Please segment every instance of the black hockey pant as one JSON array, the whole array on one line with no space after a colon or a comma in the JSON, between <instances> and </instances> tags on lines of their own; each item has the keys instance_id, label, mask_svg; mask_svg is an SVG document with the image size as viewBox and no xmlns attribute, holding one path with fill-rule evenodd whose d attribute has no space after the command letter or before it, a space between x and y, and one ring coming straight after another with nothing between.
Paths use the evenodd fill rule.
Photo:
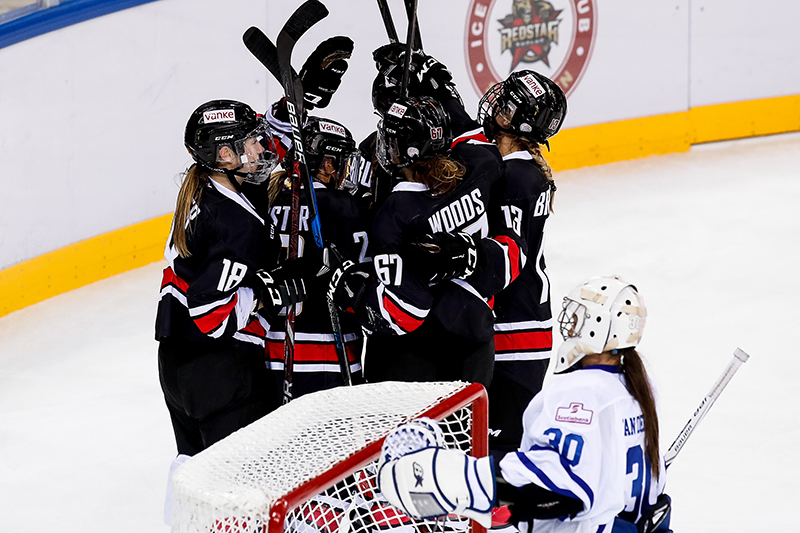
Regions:
<instances>
[{"instance_id":1,"label":"black hockey pant","mask_svg":"<svg viewBox=\"0 0 800 533\"><path fill-rule=\"evenodd\" d=\"M179 454L194 455L237 430L262 417L278 405L269 399L275 397L271 390L272 386L268 379L262 350L242 348L232 344L194 343L168 339L160 341L158 354L160 383L171 418Z\"/></svg>"},{"instance_id":2,"label":"black hockey pant","mask_svg":"<svg viewBox=\"0 0 800 533\"><path fill-rule=\"evenodd\" d=\"M368 338L364 364L364 376L368 382L391 381L417 382L454 381L458 380L481 383L488 388L492 380L494 361L494 340L479 342L458 336L446 330L436 318L429 316L417 330L403 336L374 335Z\"/></svg>"}]
</instances>

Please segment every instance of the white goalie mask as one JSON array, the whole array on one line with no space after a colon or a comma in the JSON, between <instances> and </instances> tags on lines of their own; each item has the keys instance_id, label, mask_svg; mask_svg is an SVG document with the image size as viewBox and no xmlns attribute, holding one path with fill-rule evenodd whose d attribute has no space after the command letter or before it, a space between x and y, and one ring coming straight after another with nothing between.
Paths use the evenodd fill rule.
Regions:
<instances>
[{"instance_id":1,"label":"white goalie mask","mask_svg":"<svg viewBox=\"0 0 800 533\"><path fill-rule=\"evenodd\" d=\"M642 297L634 286L615 276L592 278L570 291L563 301L563 307L558 319L560 329L564 342L558 350L554 373L562 373L572 369L585 355L636 346L640 339L646 320L646 308Z\"/></svg>"}]
</instances>

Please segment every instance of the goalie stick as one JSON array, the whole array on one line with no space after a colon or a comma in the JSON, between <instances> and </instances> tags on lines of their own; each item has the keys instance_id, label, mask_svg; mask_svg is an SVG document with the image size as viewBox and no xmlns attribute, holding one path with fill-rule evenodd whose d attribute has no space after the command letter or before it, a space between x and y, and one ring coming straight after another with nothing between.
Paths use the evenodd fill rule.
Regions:
<instances>
[{"instance_id":1,"label":"goalie stick","mask_svg":"<svg viewBox=\"0 0 800 533\"><path fill-rule=\"evenodd\" d=\"M312 231L316 246L325 250L315 192L306 163L301 128L301 118L303 114L303 90L301 80L291 65L291 55L297 41L311 27L328 14L326 7L316 0L308 0L295 11L279 34L276 47L260 29L251 26L243 35L243 41L248 49L281 83L287 98L287 109L289 113L293 142L295 149L290 172L292 196L289 249L289 259L297 258L299 226L299 190L301 182L305 187ZM328 298L327 304L333 331L336 349L344 384L351 385L352 381L349 363L339 320L338 312L332 299ZM286 404L293 397L291 388L294 347L294 308L288 310L284 362L284 381L283 399Z\"/></svg>"},{"instance_id":2,"label":"goalie stick","mask_svg":"<svg viewBox=\"0 0 800 533\"><path fill-rule=\"evenodd\" d=\"M749 359L749 355L739 348L736 348L733 357L726 367L722 374L714 384L709 392L703 399L688 422L686 424L665 454L665 461L667 468L672 463L694 430L706 415L716 400L730 381L740 366Z\"/></svg>"}]
</instances>

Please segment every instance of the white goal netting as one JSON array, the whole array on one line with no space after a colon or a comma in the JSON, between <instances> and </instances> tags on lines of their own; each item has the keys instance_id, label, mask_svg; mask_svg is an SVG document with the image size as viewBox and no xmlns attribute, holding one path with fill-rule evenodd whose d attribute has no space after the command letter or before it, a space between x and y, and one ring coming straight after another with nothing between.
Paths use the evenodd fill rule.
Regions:
<instances>
[{"instance_id":1,"label":"white goal netting","mask_svg":"<svg viewBox=\"0 0 800 533\"><path fill-rule=\"evenodd\" d=\"M194 456L177 469L173 478L172 531L178 533L378 533L391 530L395 533L424 533L467 531L474 526L469 520L453 516L440 520L413 520L389 505L377 490L375 466L383 439L390 430L402 422L423 416L438 419L448 445L478 456L486 455L486 396L482 386L460 382L424 383L387 382L338 388L307 395L297 399Z\"/></svg>"}]
</instances>

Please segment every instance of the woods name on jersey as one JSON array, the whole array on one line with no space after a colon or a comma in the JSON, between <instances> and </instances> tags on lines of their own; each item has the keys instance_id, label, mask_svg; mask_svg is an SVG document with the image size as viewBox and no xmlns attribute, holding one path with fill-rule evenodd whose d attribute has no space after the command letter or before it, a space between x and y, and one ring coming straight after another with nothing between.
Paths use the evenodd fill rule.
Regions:
<instances>
[{"instance_id":1,"label":"woods name on jersey","mask_svg":"<svg viewBox=\"0 0 800 533\"><path fill-rule=\"evenodd\" d=\"M458 228L462 228L467 224L481 217L486 211L485 205L481 197L481 191L478 189L474 189L470 193L459 198L438 210L427 219L433 232L440 232L442 231L451 232Z\"/></svg>"}]
</instances>

